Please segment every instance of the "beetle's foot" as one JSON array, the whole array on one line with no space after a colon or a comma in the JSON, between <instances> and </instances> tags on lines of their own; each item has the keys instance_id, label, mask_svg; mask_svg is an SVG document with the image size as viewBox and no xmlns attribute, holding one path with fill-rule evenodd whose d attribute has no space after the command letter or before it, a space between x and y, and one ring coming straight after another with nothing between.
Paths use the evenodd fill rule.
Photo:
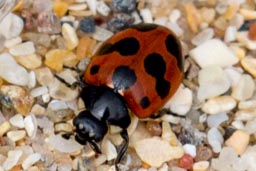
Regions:
<instances>
[{"instance_id":1,"label":"beetle's foot","mask_svg":"<svg viewBox=\"0 0 256 171\"><path fill-rule=\"evenodd\" d=\"M119 152L115 161L115 167L116 171L119 171L118 165L126 152L128 148L129 142L129 137L126 129L123 129L120 134L121 136L124 140L123 146L121 148Z\"/></svg>"}]
</instances>

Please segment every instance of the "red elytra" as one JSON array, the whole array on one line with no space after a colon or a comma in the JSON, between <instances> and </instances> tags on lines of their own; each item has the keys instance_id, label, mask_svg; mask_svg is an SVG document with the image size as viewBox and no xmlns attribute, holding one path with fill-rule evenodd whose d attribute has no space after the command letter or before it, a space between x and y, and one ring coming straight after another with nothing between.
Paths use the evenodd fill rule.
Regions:
<instances>
[{"instance_id":1,"label":"red elytra","mask_svg":"<svg viewBox=\"0 0 256 171\"><path fill-rule=\"evenodd\" d=\"M144 118L153 114L169 100L177 89L181 82L183 74L183 62L180 43L174 34L168 28L153 24L140 24L129 28L116 34L103 43L96 54L92 59L84 75L84 80L86 83L98 86L108 86L121 94L124 98L130 110L140 118Z\"/></svg>"}]
</instances>

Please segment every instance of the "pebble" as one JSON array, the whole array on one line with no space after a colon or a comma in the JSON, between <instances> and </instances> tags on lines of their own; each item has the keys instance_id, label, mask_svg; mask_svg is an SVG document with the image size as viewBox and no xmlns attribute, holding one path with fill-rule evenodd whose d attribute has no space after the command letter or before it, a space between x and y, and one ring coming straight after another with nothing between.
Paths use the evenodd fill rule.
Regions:
<instances>
[{"instance_id":1,"label":"pebble","mask_svg":"<svg viewBox=\"0 0 256 171\"><path fill-rule=\"evenodd\" d=\"M72 50L77 47L77 46L79 42L75 29L73 27L66 23L65 22L62 26L62 31L63 37L65 41L66 46L68 50Z\"/></svg>"},{"instance_id":2,"label":"pebble","mask_svg":"<svg viewBox=\"0 0 256 171\"><path fill-rule=\"evenodd\" d=\"M0 77L7 81L7 82L18 85L24 86L28 84L28 72L23 67L18 64L17 63L13 57L8 53L4 53L0 55Z\"/></svg>"},{"instance_id":3,"label":"pebble","mask_svg":"<svg viewBox=\"0 0 256 171\"><path fill-rule=\"evenodd\" d=\"M109 161L110 161L116 158L117 156L117 151L115 147L111 141L107 139L104 139L101 146L102 146L101 151L102 149L102 153L106 155L106 159Z\"/></svg>"},{"instance_id":4,"label":"pebble","mask_svg":"<svg viewBox=\"0 0 256 171\"><path fill-rule=\"evenodd\" d=\"M251 56L248 56L246 57L241 60L241 64L244 69L248 72L255 78L256 78L256 60L255 58Z\"/></svg>"},{"instance_id":5,"label":"pebble","mask_svg":"<svg viewBox=\"0 0 256 171\"><path fill-rule=\"evenodd\" d=\"M216 15L216 11L212 8L208 8L204 7L200 9L200 14L202 18L202 20L210 24L211 23L214 21Z\"/></svg>"},{"instance_id":6,"label":"pebble","mask_svg":"<svg viewBox=\"0 0 256 171\"><path fill-rule=\"evenodd\" d=\"M113 9L113 10L117 12L130 13L134 11L136 7L136 0L113 0L111 6Z\"/></svg>"},{"instance_id":7,"label":"pebble","mask_svg":"<svg viewBox=\"0 0 256 171\"><path fill-rule=\"evenodd\" d=\"M68 6L68 10L77 11L85 10L87 8L87 4L83 3L78 3L76 4L72 4Z\"/></svg>"},{"instance_id":8,"label":"pebble","mask_svg":"<svg viewBox=\"0 0 256 171\"><path fill-rule=\"evenodd\" d=\"M83 59L81 58L89 57L93 55L93 49L96 45L96 41L90 38L91 37L84 36L83 37L79 39L79 43L76 50L76 55L78 59Z\"/></svg>"},{"instance_id":9,"label":"pebble","mask_svg":"<svg viewBox=\"0 0 256 171\"><path fill-rule=\"evenodd\" d=\"M252 109L256 108L256 100L251 99L253 100L248 100L239 102L238 107L240 109Z\"/></svg>"},{"instance_id":10,"label":"pebble","mask_svg":"<svg viewBox=\"0 0 256 171\"><path fill-rule=\"evenodd\" d=\"M35 104L31 109L31 113L35 114L36 115L44 115L46 110L44 107L38 104Z\"/></svg>"},{"instance_id":11,"label":"pebble","mask_svg":"<svg viewBox=\"0 0 256 171\"><path fill-rule=\"evenodd\" d=\"M19 56L30 55L34 53L35 53L35 47L33 42L31 41L27 41L29 42L22 43L10 48L10 51L9 49L10 54L14 56Z\"/></svg>"},{"instance_id":12,"label":"pebble","mask_svg":"<svg viewBox=\"0 0 256 171\"><path fill-rule=\"evenodd\" d=\"M153 23L153 20L152 15L150 10L146 8L140 10L141 17L142 17L144 22L147 23Z\"/></svg>"},{"instance_id":13,"label":"pebble","mask_svg":"<svg viewBox=\"0 0 256 171\"><path fill-rule=\"evenodd\" d=\"M10 39L19 36L23 29L24 25L23 20L18 16L12 13L7 14L0 24L0 34L4 36L6 39Z\"/></svg>"},{"instance_id":14,"label":"pebble","mask_svg":"<svg viewBox=\"0 0 256 171\"><path fill-rule=\"evenodd\" d=\"M200 32L195 36L193 37L191 41L193 45L198 46L203 43L213 38L214 36L214 30L212 28L208 28L206 29L205 29Z\"/></svg>"},{"instance_id":15,"label":"pebble","mask_svg":"<svg viewBox=\"0 0 256 171\"><path fill-rule=\"evenodd\" d=\"M39 86L41 87L37 87L31 90L31 92L30 92L32 97L38 97L48 93L48 88L44 86Z\"/></svg>"},{"instance_id":16,"label":"pebble","mask_svg":"<svg viewBox=\"0 0 256 171\"><path fill-rule=\"evenodd\" d=\"M255 133L256 131L256 120L255 119L250 121L249 121L245 124L244 128L244 132L245 131L251 135Z\"/></svg>"},{"instance_id":17,"label":"pebble","mask_svg":"<svg viewBox=\"0 0 256 171\"><path fill-rule=\"evenodd\" d=\"M39 153L32 153L34 154L30 154L22 163L22 168L25 170L29 169L31 166L38 162L41 158L41 154Z\"/></svg>"},{"instance_id":18,"label":"pebble","mask_svg":"<svg viewBox=\"0 0 256 171\"><path fill-rule=\"evenodd\" d=\"M22 155L22 151L20 150L11 150L8 152L8 156L7 158L3 164L3 166L2 164L4 170L9 170L13 168L17 163L18 165L18 162Z\"/></svg>"},{"instance_id":19,"label":"pebble","mask_svg":"<svg viewBox=\"0 0 256 171\"><path fill-rule=\"evenodd\" d=\"M88 33L93 33L95 30L95 23L94 18L90 17L84 17L80 22L79 27L83 32Z\"/></svg>"},{"instance_id":20,"label":"pebble","mask_svg":"<svg viewBox=\"0 0 256 171\"><path fill-rule=\"evenodd\" d=\"M56 15L56 14L50 11L45 11L40 13L39 12L37 19L37 29L39 33L54 34L59 34L61 31L61 25L59 19Z\"/></svg>"},{"instance_id":21,"label":"pebble","mask_svg":"<svg viewBox=\"0 0 256 171\"><path fill-rule=\"evenodd\" d=\"M193 160L192 156L188 155L190 154L185 153L179 160L178 166L182 168L190 170L192 168L193 164Z\"/></svg>"},{"instance_id":22,"label":"pebble","mask_svg":"<svg viewBox=\"0 0 256 171\"><path fill-rule=\"evenodd\" d=\"M190 155L190 156L194 158L196 155L196 146L192 144L187 144L183 145L183 148L185 153Z\"/></svg>"},{"instance_id":23,"label":"pebble","mask_svg":"<svg viewBox=\"0 0 256 171\"><path fill-rule=\"evenodd\" d=\"M241 130L237 130L225 141L225 145L226 145L233 148L238 155L239 155L243 154L249 144L249 141L250 137L249 133L246 132Z\"/></svg>"},{"instance_id":24,"label":"pebble","mask_svg":"<svg viewBox=\"0 0 256 171\"><path fill-rule=\"evenodd\" d=\"M88 6L93 15L95 15L97 11L96 12L97 6L96 4L98 2L95 0L86 0Z\"/></svg>"},{"instance_id":25,"label":"pebble","mask_svg":"<svg viewBox=\"0 0 256 171\"><path fill-rule=\"evenodd\" d=\"M230 82L226 74L221 67L217 66L213 66L215 67L207 67L199 71L198 79L199 83L199 86L197 96L199 100L202 100L213 97L218 96L224 93L229 90L230 86Z\"/></svg>"},{"instance_id":26,"label":"pebble","mask_svg":"<svg viewBox=\"0 0 256 171\"><path fill-rule=\"evenodd\" d=\"M72 132L73 130L73 128L71 124L65 123L59 123L54 126L56 127L54 127L56 132Z\"/></svg>"},{"instance_id":27,"label":"pebble","mask_svg":"<svg viewBox=\"0 0 256 171\"><path fill-rule=\"evenodd\" d=\"M210 129L207 134L207 139L213 150L213 152L218 153L221 151L222 147L222 145L224 141L223 137L219 130L215 127L214 127Z\"/></svg>"},{"instance_id":28,"label":"pebble","mask_svg":"<svg viewBox=\"0 0 256 171\"><path fill-rule=\"evenodd\" d=\"M221 124L229 119L227 114L225 113L221 113L219 114L211 115L207 117L207 124L210 128L213 127L217 127L221 125L219 124Z\"/></svg>"},{"instance_id":29,"label":"pebble","mask_svg":"<svg viewBox=\"0 0 256 171\"><path fill-rule=\"evenodd\" d=\"M34 115L29 115L24 118L25 129L29 137L35 138L34 137L36 136L37 128L37 123L36 119Z\"/></svg>"},{"instance_id":30,"label":"pebble","mask_svg":"<svg viewBox=\"0 0 256 171\"><path fill-rule=\"evenodd\" d=\"M243 16L245 20L252 20L256 19L256 11L248 9L240 9L239 11L242 16L243 14Z\"/></svg>"},{"instance_id":31,"label":"pebble","mask_svg":"<svg viewBox=\"0 0 256 171\"><path fill-rule=\"evenodd\" d=\"M210 165L211 164L207 161L202 161L194 163L193 167L193 171L208 171L208 169Z\"/></svg>"},{"instance_id":32,"label":"pebble","mask_svg":"<svg viewBox=\"0 0 256 171\"><path fill-rule=\"evenodd\" d=\"M207 161L211 159L213 155L213 153L210 147L205 146L201 144L202 145L199 145L197 146L197 150L196 155L194 159L196 162L201 161Z\"/></svg>"},{"instance_id":33,"label":"pebble","mask_svg":"<svg viewBox=\"0 0 256 171\"><path fill-rule=\"evenodd\" d=\"M230 96L219 96L207 100L203 105L201 109L202 109L202 111L208 114L217 114L230 111L236 107L236 100Z\"/></svg>"},{"instance_id":34,"label":"pebble","mask_svg":"<svg viewBox=\"0 0 256 171\"><path fill-rule=\"evenodd\" d=\"M193 97L192 91L190 89L183 86L180 86L179 88L174 95L167 103L164 107L165 108L169 108L172 112L177 114L179 115L183 115L183 116L187 114L190 110L192 105Z\"/></svg>"},{"instance_id":35,"label":"pebble","mask_svg":"<svg viewBox=\"0 0 256 171\"><path fill-rule=\"evenodd\" d=\"M239 60L232 52L221 40L217 39L211 39L207 41L206 41L190 51L189 53L190 55L196 62L201 68L204 68L212 66L217 66L224 67L231 66L237 63ZM211 49L211 51L208 50Z\"/></svg>"},{"instance_id":36,"label":"pebble","mask_svg":"<svg viewBox=\"0 0 256 171\"><path fill-rule=\"evenodd\" d=\"M162 133L162 129L160 123L155 121L148 121L146 125L147 128L149 132L152 136L160 136Z\"/></svg>"},{"instance_id":37,"label":"pebble","mask_svg":"<svg viewBox=\"0 0 256 171\"><path fill-rule=\"evenodd\" d=\"M243 70L239 67L240 68L231 67L226 68L224 71L227 75L229 80L230 80L231 86L233 86L237 85L237 82L238 84L240 78L242 75Z\"/></svg>"},{"instance_id":38,"label":"pebble","mask_svg":"<svg viewBox=\"0 0 256 171\"><path fill-rule=\"evenodd\" d=\"M107 23L107 29L113 32L118 32L128 27L133 24L134 24L134 18L131 16L127 14L123 14L124 13L120 14L115 14L111 20Z\"/></svg>"},{"instance_id":39,"label":"pebble","mask_svg":"<svg viewBox=\"0 0 256 171\"><path fill-rule=\"evenodd\" d=\"M170 143L170 145L174 146L178 146L179 144L179 142L174 132L173 132L169 122L163 121L162 124L162 133L161 137L164 141L165 140Z\"/></svg>"},{"instance_id":40,"label":"pebble","mask_svg":"<svg viewBox=\"0 0 256 171\"><path fill-rule=\"evenodd\" d=\"M60 17L64 16L67 12L68 10L69 4L63 1L55 1L53 5L53 10L56 14L56 15Z\"/></svg>"},{"instance_id":41,"label":"pebble","mask_svg":"<svg viewBox=\"0 0 256 171\"><path fill-rule=\"evenodd\" d=\"M57 150L64 153L71 153L76 152L82 149L83 147L82 145L78 144L79 143L74 140L70 139L69 140L65 139L60 135L51 135L46 141L53 147Z\"/></svg>"},{"instance_id":42,"label":"pebble","mask_svg":"<svg viewBox=\"0 0 256 171\"><path fill-rule=\"evenodd\" d=\"M236 111L235 115L235 119L239 121L249 121L254 119L256 115L256 110L239 110L237 111Z\"/></svg>"},{"instance_id":43,"label":"pebble","mask_svg":"<svg viewBox=\"0 0 256 171\"><path fill-rule=\"evenodd\" d=\"M16 38L9 39L5 41L4 45L6 48L10 48L21 43L22 41L21 37L19 35L18 37L14 37Z\"/></svg>"},{"instance_id":44,"label":"pebble","mask_svg":"<svg viewBox=\"0 0 256 171\"><path fill-rule=\"evenodd\" d=\"M236 38L237 28L234 26L228 26L225 32L224 39L225 42L231 42L236 40Z\"/></svg>"},{"instance_id":45,"label":"pebble","mask_svg":"<svg viewBox=\"0 0 256 171\"><path fill-rule=\"evenodd\" d=\"M0 124L0 136L2 136L10 130L11 126L10 122L6 121Z\"/></svg>"},{"instance_id":46,"label":"pebble","mask_svg":"<svg viewBox=\"0 0 256 171\"><path fill-rule=\"evenodd\" d=\"M113 33L101 27L96 26L95 29L95 31L92 35L93 38L98 41L104 41L111 37L113 34Z\"/></svg>"},{"instance_id":47,"label":"pebble","mask_svg":"<svg viewBox=\"0 0 256 171\"><path fill-rule=\"evenodd\" d=\"M12 141L15 142L20 140L24 138L25 138L26 132L23 130L18 130L16 131L10 131L7 133L7 137Z\"/></svg>"},{"instance_id":48,"label":"pebble","mask_svg":"<svg viewBox=\"0 0 256 171\"><path fill-rule=\"evenodd\" d=\"M156 137L152 137L154 138L149 138L138 141L135 145L135 149L138 155L141 159L144 162L154 167L159 167L165 162L173 159L177 159L182 157L184 153L183 149L180 147L173 147L167 142Z\"/></svg>"},{"instance_id":49,"label":"pebble","mask_svg":"<svg viewBox=\"0 0 256 171\"><path fill-rule=\"evenodd\" d=\"M253 79L250 75L246 74L243 74L240 78L238 82L234 87L233 85L231 96L236 99L240 101L246 100L252 97L255 90L255 83Z\"/></svg>"},{"instance_id":50,"label":"pebble","mask_svg":"<svg viewBox=\"0 0 256 171\"><path fill-rule=\"evenodd\" d=\"M35 72L36 78L39 84L43 86L50 86L50 84L54 81L54 77L53 74L50 69L46 67L41 67L43 68L39 68L35 70Z\"/></svg>"},{"instance_id":51,"label":"pebble","mask_svg":"<svg viewBox=\"0 0 256 171\"><path fill-rule=\"evenodd\" d=\"M11 106L9 107L12 107L19 113L23 115L27 115L29 112L34 101L33 97L25 90L22 88L18 86L10 85L4 85L0 87L0 92L5 96L11 100Z\"/></svg>"},{"instance_id":52,"label":"pebble","mask_svg":"<svg viewBox=\"0 0 256 171\"><path fill-rule=\"evenodd\" d=\"M249 39L255 41L256 39L256 30L255 32L256 28L256 23L251 23L249 27L249 32L248 33Z\"/></svg>"},{"instance_id":53,"label":"pebble","mask_svg":"<svg viewBox=\"0 0 256 171\"><path fill-rule=\"evenodd\" d=\"M201 15L200 15L199 11L195 6L193 3L186 3L184 7L185 7L186 17L190 30L194 33L196 33L198 31L200 23L201 23L202 19Z\"/></svg>"},{"instance_id":54,"label":"pebble","mask_svg":"<svg viewBox=\"0 0 256 171\"><path fill-rule=\"evenodd\" d=\"M17 114L15 115L9 119L9 123L10 122L12 126L14 126L18 128L24 128L25 125L24 124L23 116L21 114Z\"/></svg>"},{"instance_id":55,"label":"pebble","mask_svg":"<svg viewBox=\"0 0 256 171\"><path fill-rule=\"evenodd\" d=\"M111 11L109 7L108 8L108 4L107 6L106 3L102 1L99 1L97 4L97 12L102 15L104 16L108 16Z\"/></svg>"},{"instance_id":56,"label":"pebble","mask_svg":"<svg viewBox=\"0 0 256 171\"><path fill-rule=\"evenodd\" d=\"M27 55L23 55L15 56L16 61L23 66L28 69L31 70L38 68L42 65L42 60L40 56L35 54L34 52L33 54Z\"/></svg>"},{"instance_id":57,"label":"pebble","mask_svg":"<svg viewBox=\"0 0 256 171\"><path fill-rule=\"evenodd\" d=\"M256 50L256 41L254 41L250 39L249 40L248 31L239 31L241 32L237 32L236 37L238 41L239 42L244 45L245 45L246 48L250 50Z\"/></svg>"}]
</instances>

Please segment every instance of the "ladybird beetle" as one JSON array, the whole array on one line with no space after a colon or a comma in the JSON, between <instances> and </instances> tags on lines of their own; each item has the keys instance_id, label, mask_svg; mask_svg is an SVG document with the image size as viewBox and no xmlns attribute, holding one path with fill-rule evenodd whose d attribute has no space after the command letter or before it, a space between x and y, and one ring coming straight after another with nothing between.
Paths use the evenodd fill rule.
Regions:
<instances>
[{"instance_id":1,"label":"ladybird beetle","mask_svg":"<svg viewBox=\"0 0 256 171\"><path fill-rule=\"evenodd\" d=\"M129 138L126 130L130 123L130 117L128 112L128 108L136 115L140 118L148 117L155 113L158 109L164 105L167 101L175 92L182 81L183 71L183 63L180 43L172 31L165 27L154 24L138 24L130 27L116 34L103 43L89 64L83 76L84 86L81 91L80 97L84 102L86 109L78 114L73 121L75 128L75 137L78 142L82 144L88 142L96 152L100 152L97 142L101 141L104 137L108 129L108 125L112 125L119 126L122 130L120 134L124 140L124 144L121 148L115 161L116 170L118 170L117 164L119 163L128 147Z\"/></svg>"}]
</instances>

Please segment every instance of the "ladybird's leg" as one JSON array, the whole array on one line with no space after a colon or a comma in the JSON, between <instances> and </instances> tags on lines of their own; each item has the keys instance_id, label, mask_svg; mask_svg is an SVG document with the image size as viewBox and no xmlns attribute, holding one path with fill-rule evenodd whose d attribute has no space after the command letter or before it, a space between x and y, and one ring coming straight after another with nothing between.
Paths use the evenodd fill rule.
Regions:
<instances>
[{"instance_id":1,"label":"ladybird's leg","mask_svg":"<svg viewBox=\"0 0 256 171\"><path fill-rule=\"evenodd\" d=\"M68 87L72 89L76 89L78 87L85 87L85 84L81 81L77 81L71 84L67 82L65 81L67 80L65 80L56 74L54 74L55 78L57 78L57 79Z\"/></svg>"},{"instance_id":2,"label":"ladybird's leg","mask_svg":"<svg viewBox=\"0 0 256 171\"><path fill-rule=\"evenodd\" d=\"M94 152L101 154L102 153L99 147L96 142L90 139L86 140L88 141L90 146Z\"/></svg>"},{"instance_id":3,"label":"ladybird's leg","mask_svg":"<svg viewBox=\"0 0 256 171\"><path fill-rule=\"evenodd\" d=\"M121 136L124 140L123 146L121 148L119 152L115 161L115 165L116 171L119 171L119 169L117 165L118 165L126 152L128 148L129 142L129 137L126 129L123 129L120 134Z\"/></svg>"},{"instance_id":4,"label":"ladybird's leg","mask_svg":"<svg viewBox=\"0 0 256 171\"><path fill-rule=\"evenodd\" d=\"M63 64L63 68L69 69L77 72L77 73L81 73L81 69L80 71L77 67L72 67L64 65Z\"/></svg>"}]
</instances>

